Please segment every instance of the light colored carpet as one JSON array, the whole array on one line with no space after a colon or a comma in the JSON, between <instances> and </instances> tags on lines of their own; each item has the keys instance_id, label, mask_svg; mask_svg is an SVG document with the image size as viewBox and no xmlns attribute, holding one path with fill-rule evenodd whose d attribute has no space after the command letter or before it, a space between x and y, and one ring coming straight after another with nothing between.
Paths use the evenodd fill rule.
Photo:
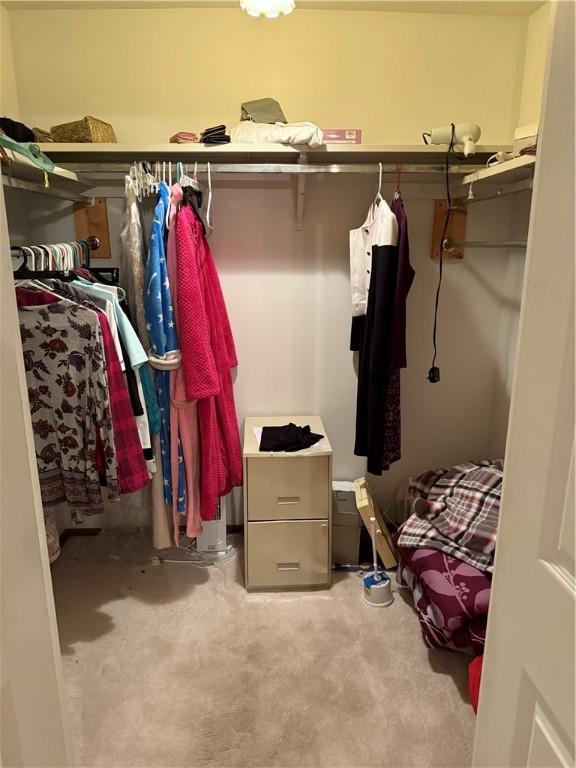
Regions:
<instances>
[{"instance_id":1,"label":"light colored carpet","mask_svg":"<svg viewBox=\"0 0 576 768\"><path fill-rule=\"evenodd\" d=\"M361 601L361 580L355 575L337 575L331 591L275 594L247 594L242 585L241 558L227 564L224 571L167 563L153 568L149 532L109 532L94 538L70 538L53 570L70 726L77 766L228 768L315 766L351 768L441 766L469 766L475 719L466 695L466 658L454 653L427 650L421 639L418 622L410 605L397 592L393 606L376 610Z\"/></svg>"}]
</instances>

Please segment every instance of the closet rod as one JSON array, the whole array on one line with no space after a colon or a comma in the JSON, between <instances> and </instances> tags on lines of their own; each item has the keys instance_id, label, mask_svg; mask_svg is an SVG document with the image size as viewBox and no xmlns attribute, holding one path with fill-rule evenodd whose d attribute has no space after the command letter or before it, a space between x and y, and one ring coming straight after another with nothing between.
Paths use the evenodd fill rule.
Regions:
<instances>
[{"instance_id":1,"label":"closet rod","mask_svg":"<svg viewBox=\"0 0 576 768\"><path fill-rule=\"evenodd\" d=\"M90 235L84 239L90 251L94 251L100 249L100 239L96 236ZM25 248L30 248L30 246L11 245L11 257L27 256ZM67 242L80 242L78 241L64 241Z\"/></svg>"},{"instance_id":2,"label":"closet rod","mask_svg":"<svg viewBox=\"0 0 576 768\"><path fill-rule=\"evenodd\" d=\"M445 253L449 253L455 249L460 248L493 248L516 249L525 249L527 246L527 240L511 241L476 241L456 242L448 238L443 241L443 250Z\"/></svg>"},{"instance_id":3,"label":"closet rod","mask_svg":"<svg viewBox=\"0 0 576 768\"><path fill-rule=\"evenodd\" d=\"M8 187L45 195L74 202L82 202L90 206L94 205L94 197L85 195L81 195L51 187L46 187L41 184L13 178L2 176L3 184Z\"/></svg>"},{"instance_id":4,"label":"closet rod","mask_svg":"<svg viewBox=\"0 0 576 768\"><path fill-rule=\"evenodd\" d=\"M232 163L210 163L210 173L281 174L368 174L372 175L379 172L379 163L363 164L323 164L317 165L264 163L266 164ZM131 164L115 163L72 163L65 166L70 170L81 172L102 172L126 175ZM445 174L445 166L437 164L401 164L401 174ZM449 169L451 175L465 174L483 169L484 165L451 165ZM384 163L382 167L384 174L397 175L397 164ZM207 172L208 166L205 162L197 165L196 170L202 173ZM189 167L193 164L188 162Z\"/></svg>"}]
</instances>

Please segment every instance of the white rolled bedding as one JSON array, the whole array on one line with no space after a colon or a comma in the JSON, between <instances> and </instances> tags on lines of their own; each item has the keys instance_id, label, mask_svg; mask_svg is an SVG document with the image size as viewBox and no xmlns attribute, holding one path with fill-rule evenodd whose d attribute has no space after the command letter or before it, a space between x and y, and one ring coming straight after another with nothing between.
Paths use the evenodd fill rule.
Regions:
<instances>
[{"instance_id":1,"label":"white rolled bedding","mask_svg":"<svg viewBox=\"0 0 576 768\"><path fill-rule=\"evenodd\" d=\"M313 123L304 122L300 123L278 123L274 124L258 123L250 121L241 121L232 128L230 134L232 143L285 143L295 145L307 145L311 148L317 148L323 145L323 134L321 129Z\"/></svg>"}]
</instances>

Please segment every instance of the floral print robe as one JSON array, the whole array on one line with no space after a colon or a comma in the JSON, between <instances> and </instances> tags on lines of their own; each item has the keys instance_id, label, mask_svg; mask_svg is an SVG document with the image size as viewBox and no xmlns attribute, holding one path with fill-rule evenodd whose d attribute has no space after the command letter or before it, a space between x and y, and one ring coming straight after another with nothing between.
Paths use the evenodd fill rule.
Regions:
<instances>
[{"instance_id":1,"label":"floral print robe","mask_svg":"<svg viewBox=\"0 0 576 768\"><path fill-rule=\"evenodd\" d=\"M101 331L96 313L65 300L56 303L19 308L19 319L42 500L44 508L67 502L79 520L85 514L96 514L103 511L103 501L96 461L97 440L102 444L105 463L105 478L111 500L119 495L117 465Z\"/></svg>"}]
</instances>

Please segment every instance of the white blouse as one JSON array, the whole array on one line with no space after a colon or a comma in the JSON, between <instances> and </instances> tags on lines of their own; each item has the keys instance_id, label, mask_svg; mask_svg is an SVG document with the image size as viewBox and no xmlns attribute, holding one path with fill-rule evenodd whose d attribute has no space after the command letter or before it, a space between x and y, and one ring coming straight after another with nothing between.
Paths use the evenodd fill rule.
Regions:
<instances>
[{"instance_id":1,"label":"white blouse","mask_svg":"<svg viewBox=\"0 0 576 768\"><path fill-rule=\"evenodd\" d=\"M368 211L367 219L361 227L350 231L350 259L352 302L352 316L366 315L366 311L372 261L372 250L374 246L396 246L398 242L398 226L396 217L384 199L379 195Z\"/></svg>"}]
</instances>

